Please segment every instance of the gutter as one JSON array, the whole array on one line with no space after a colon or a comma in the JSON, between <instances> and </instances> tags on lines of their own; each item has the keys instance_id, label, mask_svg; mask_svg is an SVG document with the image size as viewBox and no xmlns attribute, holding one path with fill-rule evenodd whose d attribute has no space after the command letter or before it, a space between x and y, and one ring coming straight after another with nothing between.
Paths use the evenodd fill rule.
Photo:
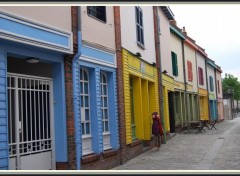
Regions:
<instances>
[{"instance_id":1,"label":"gutter","mask_svg":"<svg viewBox=\"0 0 240 176\"><path fill-rule=\"evenodd\" d=\"M189 99L187 97L187 86L188 84L186 80L186 73L185 58L184 44L184 40L181 40L182 48L182 53L183 65L183 69L184 83L185 87L184 85L185 89L184 90L185 97L184 95L185 99L185 102L187 102L185 108L184 107L185 111L185 114L187 118L187 123L189 120L189 116L188 112L190 111L188 111Z\"/></svg>"},{"instance_id":2,"label":"gutter","mask_svg":"<svg viewBox=\"0 0 240 176\"><path fill-rule=\"evenodd\" d=\"M78 45L78 49L77 54L73 57L72 62L72 66L73 84L73 102L74 108L73 106L74 112L74 118L75 134L76 152L76 166L77 170L80 170L81 165L80 167L81 151L80 149L81 145L81 139L79 134L78 136L78 132L81 130L79 126L78 127L79 121L78 114L78 105L77 103L79 94L78 96L78 94L77 87L75 86L77 83L77 72L79 68L78 62L77 62L79 58L81 55L82 37L81 32L81 7L78 6L77 9L77 27Z\"/></svg>"},{"instance_id":3,"label":"gutter","mask_svg":"<svg viewBox=\"0 0 240 176\"><path fill-rule=\"evenodd\" d=\"M159 62L158 60L159 66L159 89L160 105L160 113L162 120L162 124L163 128L165 126L164 115L164 110L163 105L164 107L163 100L163 91L162 93L163 88L162 83L162 71L161 56L161 52L160 39L159 35L161 35L158 30L157 28L157 48L159 52L158 51L159 55ZM158 10L157 8L159 7L154 6L156 7L155 10L156 8L155 19L158 27L159 26L160 26L158 19ZM164 134L164 144L166 144L166 131Z\"/></svg>"}]
</instances>

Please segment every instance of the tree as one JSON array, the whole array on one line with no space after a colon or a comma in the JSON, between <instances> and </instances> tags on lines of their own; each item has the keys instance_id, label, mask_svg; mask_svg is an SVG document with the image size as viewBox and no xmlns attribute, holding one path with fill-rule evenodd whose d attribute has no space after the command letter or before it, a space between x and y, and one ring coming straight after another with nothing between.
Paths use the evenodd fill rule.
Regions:
<instances>
[{"instance_id":1,"label":"tree","mask_svg":"<svg viewBox=\"0 0 240 176\"><path fill-rule=\"evenodd\" d=\"M234 99L239 100L240 100L240 81L239 83L238 78L233 76L234 75L228 74L226 73L224 78L222 82L223 88L223 92L228 92L228 89L230 89L234 91Z\"/></svg>"}]
</instances>

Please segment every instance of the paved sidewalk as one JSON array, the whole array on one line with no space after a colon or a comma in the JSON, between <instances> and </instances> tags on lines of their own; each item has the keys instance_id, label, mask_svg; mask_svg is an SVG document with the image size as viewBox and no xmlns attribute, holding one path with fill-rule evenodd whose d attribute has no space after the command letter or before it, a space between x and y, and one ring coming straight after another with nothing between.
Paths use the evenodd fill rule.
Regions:
<instances>
[{"instance_id":1,"label":"paved sidewalk","mask_svg":"<svg viewBox=\"0 0 240 176\"><path fill-rule=\"evenodd\" d=\"M240 116L231 120L226 120L215 125L217 129L207 130L206 128L206 132L197 134L178 134L173 138L162 145L159 151L154 148L144 153L122 165L112 169L113 170L240 170Z\"/></svg>"}]
</instances>

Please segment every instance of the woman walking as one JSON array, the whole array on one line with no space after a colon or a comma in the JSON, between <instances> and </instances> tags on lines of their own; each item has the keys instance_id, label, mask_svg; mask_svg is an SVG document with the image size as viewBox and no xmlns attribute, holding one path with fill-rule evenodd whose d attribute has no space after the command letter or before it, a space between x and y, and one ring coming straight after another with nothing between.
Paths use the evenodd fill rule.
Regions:
<instances>
[{"instance_id":1,"label":"woman walking","mask_svg":"<svg viewBox=\"0 0 240 176\"><path fill-rule=\"evenodd\" d=\"M164 132L162 125L161 120L157 112L153 112L155 113L152 113L153 124L152 125L152 134L154 135L155 147L157 147L157 150L159 150L160 146L161 139L160 141L161 136L165 133Z\"/></svg>"}]
</instances>

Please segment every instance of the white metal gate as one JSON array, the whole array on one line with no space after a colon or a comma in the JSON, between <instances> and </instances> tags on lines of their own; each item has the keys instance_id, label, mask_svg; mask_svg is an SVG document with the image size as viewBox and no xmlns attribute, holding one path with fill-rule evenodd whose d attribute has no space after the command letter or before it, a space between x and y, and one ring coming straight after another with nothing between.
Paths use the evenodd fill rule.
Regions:
<instances>
[{"instance_id":1,"label":"white metal gate","mask_svg":"<svg viewBox=\"0 0 240 176\"><path fill-rule=\"evenodd\" d=\"M32 76L8 73L7 79L8 89L8 124L9 154L9 169L34 170L42 170L55 169L54 145L53 120L53 106L52 83L52 79Z\"/></svg>"}]
</instances>

